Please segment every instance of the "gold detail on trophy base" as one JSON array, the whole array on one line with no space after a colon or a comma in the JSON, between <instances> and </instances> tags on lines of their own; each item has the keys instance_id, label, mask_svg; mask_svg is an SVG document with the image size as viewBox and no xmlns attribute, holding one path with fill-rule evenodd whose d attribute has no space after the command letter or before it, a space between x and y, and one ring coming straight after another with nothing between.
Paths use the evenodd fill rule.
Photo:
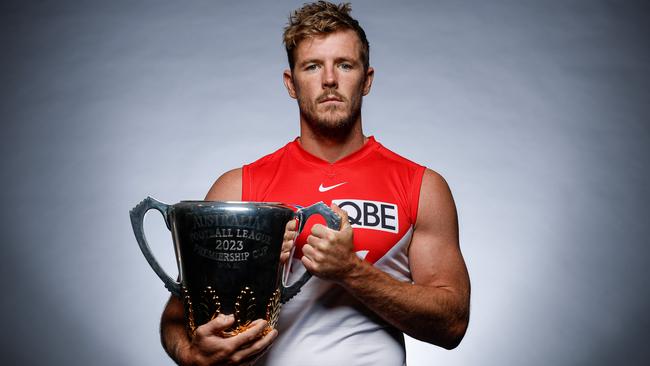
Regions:
<instances>
[{"instance_id":1,"label":"gold detail on trophy base","mask_svg":"<svg viewBox=\"0 0 650 366\"><path fill-rule=\"evenodd\" d=\"M240 292L236 299L234 306L235 328L227 331L223 331L222 334L227 337L231 337L245 331L251 327L251 323L255 316L256 298L254 297L254 293L247 285Z\"/></svg>"},{"instance_id":2,"label":"gold detail on trophy base","mask_svg":"<svg viewBox=\"0 0 650 366\"><path fill-rule=\"evenodd\" d=\"M202 298L199 303L199 310L204 319L208 319L208 321L215 319L220 313L221 309L219 298L215 291L211 286L207 286L202 293ZM195 311L189 291L186 287L182 287L182 292L187 320L188 331L193 336L197 328L195 320Z\"/></svg>"},{"instance_id":3,"label":"gold detail on trophy base","mask_svg":"<svg viewBox=\"0 0 650 366\"><path fill-rule=\"evenodd\" d=\"M182 297L185 309L188 332L192 338L197 329L196 320L198 314L198 319L205 319L208 321L215 319L221 312L221 304L218 296L216 292L211 286L207 286L202 292L200 299L197 306L194 305L188 289L182 286ZM234 311L235 323L233 328L221 332L222 337L231 337L243 332L250 328L255 317L256 303L256 299L252 290L247 286L242 289L236 299L234 306ZM266 318L268 325L263 331L262 336L265 336L273 330L277 324L281 305L280 298L280 291L278 288L269 299L266 308Z\"/></svg>"},{"instance_id":4,"label":"gold detail on trophy base","mask_svg":"<svg viewBox=\"0 0 650 366\"><path fill-rule=\"evenodd\" d=\"M266 319L271 327L275 327L278 321L281 304L280 300L281 296L280 290L278 288L273 294L268 303L266 311Z\"/></svg>"},{"instance_id":5,"label":"gold detail on trophy base","mask_svg":"<svg viewBox=\"0 0 650 366\"><path fill-rule=\"evenodd\" d=\"M186 313L187 324L186 324L188 332L192 337L196 329L196 328L192 303L191 297L188 289L184 286L182 286L182 298L184 305L185 315Z\"/></svg>"},{"instance_id":6,"label":"gold detail on trophy base","mask_svg":"<svg viewBox=\"0 0 650 366\"><path fill-rule=\"evenodd\" d=\"M251 327L251 321L247 321L243 323L245 324L239 324L234 328L230 330L224 331L221 332L221 335L226 338L234 336L247 330Z\"/></svg>"},{"instance_id":7,"label":"gold detail on trophy base","mask_svg":"<svg viewBox=\"0 0 650 366\"><path fill-rule=\"evenodd\" d=\"M205 318L211 320L215 319L220 313L221 305L218 297L215 290L211 286L207 286L204 290L202 294L203 300L201 303L201 309Z\"/></svg>"},{"instance_id":8,"label":"gold detail on trophy base","mask_svg":"<svg viewBox=\"0 0 650 366\"><path fill-rule=\"evenodd\" d=\"M266 308L266 319L268 324L263 333L263 337L269 333L274 329L277 324L281 305L280 298L280 291L279 289L274 292L269 301Z\"/></svg>"},{"instance_id":9,"label":"gold detail on trophy base","mask_svg":"<svg viewBox=\"0 0 650 366\"><path fill-rule=\"evenodd\" d=\"M239 326L243 325L242 320L246 319L245 323L250 323L255 316L256 298L254 297L254 293L247 285L240 293L236 300L235 305L235 315L236 321Z\"/></svg>"}]
</instances>

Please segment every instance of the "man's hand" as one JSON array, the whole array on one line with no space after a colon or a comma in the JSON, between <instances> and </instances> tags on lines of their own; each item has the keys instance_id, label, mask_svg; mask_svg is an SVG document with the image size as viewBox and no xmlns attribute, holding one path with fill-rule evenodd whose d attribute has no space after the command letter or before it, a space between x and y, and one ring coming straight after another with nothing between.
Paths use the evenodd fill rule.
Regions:
<instances>
[{"instance_id":1,"label":"man's hand","mask_svg":"<svg viewBox=\"0 0 650 366\"><path fill-rule=\"evenodd\" d=\"M263 332L267 325L267 321L260 319L254 321L249 329L232 337L224 338L220 334L234 323L234 316L221 314L210 322L198 327L188 347L179 351L178 360L181 365L203 366L212 365L250 365L266 350L277 336L277 331L273 330L266 335L262 337Z\"/></svg>"},{"instance_id":2,"label":"man's hand","mask_svg":"<svg viewBox=\"0 0 650 366\"><path fill-rule=\"evenodd\" d=\"M280 262L282 265L286 263L290 256L294 245L297 234L296 229L296 220L291 220L286 224L282 247L281 249Z\"/></svg>"},{"instance_id":3,"label":"man's hand","mask_svg":"<svg viewBox=\"0 0 650 366\"><path fill-rule=\"evenodd\" d=\"M341 226L339 231L334 230L320 224L314 225L311 230L311 235L308 236L307 242L303 247L303 256L302 261L306 269L314 275L320 278L338 282L342 282L345 277L353 271L361 262L361 261L354 252L353 241L353 231L346 212L333 203L330 208L341 217Z\"/></svg>"}]
</instances>

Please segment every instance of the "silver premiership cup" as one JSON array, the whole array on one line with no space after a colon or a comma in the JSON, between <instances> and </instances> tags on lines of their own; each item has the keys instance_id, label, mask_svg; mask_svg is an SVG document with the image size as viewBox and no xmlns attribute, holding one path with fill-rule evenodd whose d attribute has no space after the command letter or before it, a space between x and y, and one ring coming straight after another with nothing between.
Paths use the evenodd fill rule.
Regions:
<instances>
[{"instance_id":1,"label":"silver premiership cup","mask_svg":"<svg viewBox=\"0 0 650 366\"><path fill-rule=\"evenodd\" d=\"M171 293L183 300L188 331L192 336L197 327L213 319L221 313L234 315L236 321L232 327L223 332L222 336L233 336L247 329L254 319L267 319L270 328L276 325L281 305L296 295L311 276L308 271L292 285L287 286L283 277L283 267L279 264L286 223L298 218L298 233L302 230L307 219L314 214L319 214L324 218L328 227L339 230L341 218L322 202L300 209L278 203L200 201L185 201L172 205L164 204L148 196L129 212L136 240L149 264ZM162 268L154 257L148 245L143 228L144 215L151 209L156 209L161 213L172 234L180 281L173 280Z\"/></svg>"}]
</instances>

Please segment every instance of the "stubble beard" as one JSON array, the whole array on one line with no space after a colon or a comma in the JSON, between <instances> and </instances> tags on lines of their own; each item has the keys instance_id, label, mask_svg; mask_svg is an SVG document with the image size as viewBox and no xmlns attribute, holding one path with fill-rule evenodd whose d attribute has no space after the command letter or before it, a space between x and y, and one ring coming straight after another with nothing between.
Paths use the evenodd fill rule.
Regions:
<instances>
[{"instance_id":1,"label":"stubble beard","mask_svg":"<svg viewBox=\"0 0 650 366\"><path fill-rule=\"evenodd\" d=\"M314 101L307 100L307 98L299 97L298 101L301 117L317 135L332 140L340 141L346 138L351 132L360 116L362 102L362 98L361 94L353 96L350 100L346 99L335 91L327 91ZM331 105L323 107L318 112L319 100L328 95L335 95L344 102L343 106Z\"/></svg>"}]
</instances>

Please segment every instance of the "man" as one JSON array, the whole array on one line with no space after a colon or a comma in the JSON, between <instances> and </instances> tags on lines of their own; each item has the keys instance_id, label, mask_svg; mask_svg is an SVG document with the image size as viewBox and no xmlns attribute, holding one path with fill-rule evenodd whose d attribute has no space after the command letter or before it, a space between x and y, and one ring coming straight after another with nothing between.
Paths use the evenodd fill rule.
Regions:
<instances>
[{"instance_id":1,"label":"man","mask_svg":"<svg viewBox=\"0 0 650 366\"><path fill-rule=\"evenodd\" d=\"M343 218L340 230L333 230L319 224L308 226L295 241L295 252L291 267L291 280L297 278L306 270L315 275L298 295L283 307L277 328L264 336L265 320L258 320L246 331L230 338L223 338L218 335L233 323L233 317L222 315L199 328L190 340L184 327L182 302L172 296L164 312L161 324L162 342L171 357L182 365L247 364L259 358L263 365L403 365L405 361L403 334L449 349L456 347L464 336L469 318L469 277L459 248L456 210L449 188L441 176L390 151L362 131L361 109L362 97L369 93L375 72L369 65L369 49L364 30L349 16L350 4L336 5L320 1L305 6L293 13L283 35L291 69L284 71L284 82L290 96L298 101L300 113L300 137L279 150L253 163L226 173L216 181L206 196L207 200L279 201L303 205L321 201L328 203ZM294 244L292 235L295 225L289 223L282 258Z\"/></svg>"}]
</instances>

